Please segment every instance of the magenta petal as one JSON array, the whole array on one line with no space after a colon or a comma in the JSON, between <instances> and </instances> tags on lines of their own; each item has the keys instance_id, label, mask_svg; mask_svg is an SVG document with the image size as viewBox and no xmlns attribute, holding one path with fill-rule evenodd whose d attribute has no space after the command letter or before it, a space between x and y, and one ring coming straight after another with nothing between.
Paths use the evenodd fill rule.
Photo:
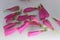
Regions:
<instances>
[{"instance_id":1,"label":"magenta petal","mask_svg":"<svg viewBox=\"0 0 60 40\"><path fill-rule=\"evenodd\" d=\"M60 20L59 20L55 18L53 18L59 26L60 26Z\"/></svg>"},{"instance_id":2,"label":"magenta petal","mask_svg":"<svg viewBox=\"0 0 60 40\"><path fill-rule=\"evenodd\" d=\"M37 9L38 8L32 7L27 7L29 8L25 8L23 12L25 13L33 11Z\"/></svg>"},{"instance_id":3,"label":"magenta petal","mask_svg":"<svg viewBox=\"0 0 60 40\"><path fill-rule=\"evenodd\" d=\"M14 23L10 23L4 26L4 30L6 30L15 26L16 26L17 23L16 22Z\"/></svg>"},{"instance_id":4,"label":"magenta petal","mask_svg":"<svg viewBox=\"0 0 60 40\"><path fill-rule=\"evenodd\" d=\"M42 20L49 17L49 13L47 11L43 6L42 4L40 8L39 6L39 16L40 20Z\"/></svg>"},{"instance_id":5,"label":"magenta petal","mask_svg":"<svg viewBox=\"0 0 60 40\"><path fill-rule=\"evenodd\" d=\"M20 28L18 28L19 33L22 33L30 24L30 22L26 21L23 25L22 24Z\"/></svg>"},{"instance_id":6,"label":"magenta petal","mask_svg":"<svg viewBox=\"0 0 60 40\"><path fill-rule=\"evenodd\" d=\"M17 20L22 21L23 21L27 20L27 16L25 15L21 16L19 16Z\"/></svg>"},{"instance_id":7,"label":"magenta petal","mask_svg":"<svg viewBox=\"0 0 60 40\"><path fill-rule=\"evenodd\" d=\"M35 36L42 33L43 32L45 31L41 30L39 31L28 32L28 36L30 37L31 36Z\"/></svg>"},{"instance_id":8,"label":"magenta petal","mask_svg":"<svg viewBox=\"0 0 60 40\"><path fill-rule=\"evenodd\" d=\"M16 11L20 9L19 6L15 6L10 8L9 8L6 10L12 11Z\"/></svg>"},{"instance_id":9,"label":"magenta petal","mask_svg":"<svg viewBox=\"0 0 60 40\"><path fill-rule=\"evenodd\" d=\"M54 28L49 20L44 20L43 23L45 25L52 30L54 30Z\"/></svg>"},{"instance_id":10,"label":"magenta petal","mask_svg":"<svg viewBox=\"0 0 60 40\"><path fill-rule=\"evenodd\" d=\"M14 19L14 17L19 13L17 12L10 14L5 17L6 21L7 22L8 22Z\"/></svg>"},{"instance_id":11,"label":"magenta petal","mask_svg":"<svg viewBox=\"0 0 60 40\"><path fill-rule=\"evenodd\" d=\"M16 28L11 28L7 30L5 30L5 36L7 36L13 34L16 30Z\"/></svg>"}]
</instances>

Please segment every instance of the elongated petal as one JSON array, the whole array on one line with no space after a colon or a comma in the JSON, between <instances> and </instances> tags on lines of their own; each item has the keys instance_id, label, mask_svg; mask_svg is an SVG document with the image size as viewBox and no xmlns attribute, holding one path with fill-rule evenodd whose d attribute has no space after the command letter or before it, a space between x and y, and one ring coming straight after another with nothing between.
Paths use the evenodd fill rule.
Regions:
<instances>
[{"instance_id":1,"label":"elongated petal","mask_svg":"<svg viewBox=\"0 0 60 40\"><path fill-rule=\"evenodd\" d=\"M10 14L5 17L6 21L7 22L8 22L14 19L14 17L18 15L18 12L13 12L15 13Z\"/></svg>"},{"instance_id":2,"label":"elongated petal","mask_svg":"<svg viewBox=\"0 0 60 40\"><path fill-rule=\"evenodd\" d=\"M39 8L39 16L40 20L44 20L44 19L49 17L49 13L47 11L43 6L41 3L41 6Z\"/></svg>"},{"instance_id":3,"label":"elongated petal","mask_svg":"<svg viewBox=\"0 0 60 40\"><path fill-rule=\"evenodd\" d=\"M25 15L21 15L23 16L19 16L17 20L22 21L23 21L27 20L27 16Z\"/></svg>"},{"instance_id":4,"label":"elongated petal","mask_svg":"<svg viewBox=\"0 0 60 40\"><path fill-rule=\"evenodd\" d=\"M46 25L49 29L54 30L54 28L49 20L45 20L44 19L43 24Z\"/></svg>"},{"instance_id":5,"label":"elongated petal","mask_svg":"<svg viewBox=\"0 0 60 40\"><path fill-rule=\"evenodd\" d=\"M27 21L22 25L20 25L22 26L18 28L19 33L21 33L31 24Z\"/></svg>"},{"instance_id":6,"label":"elongated petal","mask_svg":"<svg viewBox=\"0 0 60 40\"><path fill-rule=\"evenodd\" d=\"M35 36L42 33L43 32L45 31L43 30L39 30L41 31L36 31L28 32L28 36L30 37L31 36Z\"/></svg>"},{"instance_id":7,"label":"elongated petal","mask_svg":"<svg viewBox=\"0 0 60 40\"><path fill-rule=\"evenodd\" d=\"M4 30L6 30L10 28L14 28L12 27L16 26L17 23L16 22L14 23L10 23L4 26Z\"/></svg>"},{"instance_id":8,"label":"elongated petal","mask_svg":"<svg viewBox=\"0 0 60 40\"><path fill-rule=\"evenodd\" d=\"M23 12L25 13L30 12L31 12L37 9L38 8L32 7L27 7L29 8L25 8Z\"/></svg>"},{"instance_id":9,"label":"elongated petal","mask_svg":"<svg viewBox=\"0 0 60 40\"><path fill-rule=\"evenodd\" d=\"M14 6L12 7L5 10L13 11L16 11L20 9L19 6Z\"/></svg>"},{"instance_id":10,"label":"elongated petal","mask_svg":"<svg viewBox=\"0 0 60 40\"><path fill-rule=\"evenodd\" d=\"M22 21L26 21L27 19L31 19L31 17L35 17L35 15L31 15L27 16L25 15L21 15L23 16L19 16L17 20Z\"/></svg>"},{"instance_id":11,"label":"elongated petal","mask_svg":"<svg viewBox=\"0 0 60 40\"><path fill-rule=\"evenodd\" d=\"M59 20L55 18L53 18L59 26L60 26L60 20Z\"/></svg>"},{"instance_id":12,"label":"elongated petal","mask_svg":"<svg viewBox=\"0 0 60 40\"><path fill-rule=\"evenodd\" d=\"M10 29L4 31L5 36L7 36L12 34L18 29L14 28L10 28Z\"/></svg>"},{"instance_id":13,"label":"elongated petal","mask_svg":"<svg viewBox=\"0 0 60 40\"><path fill-rule=\"evenodd\" d=\"M31 24L36 25L34 24L41 26L41 24L39 20L35 17L33 17L29 18L33 21L32 22Z\"/></svg>"}]
</instances>

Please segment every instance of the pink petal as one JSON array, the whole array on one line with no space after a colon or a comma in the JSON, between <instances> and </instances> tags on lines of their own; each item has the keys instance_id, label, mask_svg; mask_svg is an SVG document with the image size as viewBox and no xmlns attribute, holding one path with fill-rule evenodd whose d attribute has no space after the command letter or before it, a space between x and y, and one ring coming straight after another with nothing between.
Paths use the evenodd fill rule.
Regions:
<instances>
[{"instance_id":1,"label":"pink petal","mask_svg":"<svg viewBox=\"0 0 60 40\"><path fill-rule=\"evenodd\" d=\"M16 28L11 28L7 30L5 30L5 36L7 36L13 34L16 30Z\"/></svg>"},{"instance_id":2,"label":"pink petal","mask_svg":"<svg viewBox=\"0 0 60 40\"><path fill-rule=\"evenodd\" d=\"M55 18L53 18L59 26L60 26L60 20L59 20Z\"/></svg>"},{"instance_id":3,"label":"pink petal","mask_svg":"<svg viewBox=\"0 0 60 40\"><path fill-rule=\"evenodd\" d=\"M14 28L12 27L16 26L17 23L16 22L14 23L10 23L4 26L4 30L11 28Z\"/></svg>"},{"instance_id":4,"label":"pink petal","mask_svg":"<svg viewBox=\"0 0 60 40\"><path fill-rule=\"evenodd\" d=\"M41 3L41 6L39 8L39 16L40 20L44 20L44 19L49 17L49 13L47 11L43 6Z\"/></svg>"},{"instance_id":5,"label":"pink petal","mask_svg":"<svg viewBox=\"0 0 60 40\"><path fill-rule=\"evenodd\" d=\"M17 20L22 21L26 21L27 19L31 19L31 17L35 17L35 15L31 15L27 16L25 15L21 15L23 16L19 16Z\"/></svg>"},{"instance_id":6,"label":"pink petal","mask_svg":"<svg viewBox=\"0 0 60 40\"><path fill-rule=\"evenodd\" d=\"M19 33L22 33L30 24L31 23L27 21L19 28L18 29Z\"/></svg>"},{"instance_id":7,"label":"pink petal","mask_svg":"<svg viewBox=\"0 0 60 40\"><path fill-rule=\"evenodd\" d=\"M19 16L17 20L22 21L23 21L27 20L27 16L25 15L21 16Z\"/></svg>"},{"instance_id":8,"label":"pink petal","mask_svg":"<svg viewBox=\"0 0 60 40\"><path fill-rule=\"evenodd\" d=\"M32 7L27 7L29 8L25 8L23 12L25 13L30 12L31 12L37 9L38 8Z\"/></svg>"},{"instance_id":9,"label":"pink petal","mask_svg":"<svg viewBox=\"0 0 60 40\"><path fill-rule=\"evenodd\" d=\"M38 21L36 17L31 17L32 23L30 24L35 25L35 24L41 26L41 24L39 20Z\"/></svg>"},{"instance_id":10,"label":"pink petal","mask_svg":"<svg viewBox=\"0 0 60 40\"><path fill-rule=\"evenodd\" d=\"M12 11L16 11L20 9L19 6L15 6L7 9L6 10Z\"/></svg>"},{"instance_id":11,"label":"pink petal","mask_svg":"<svg viewBox=\"0 0 60 40\"><path fill-rule=\"evenodd\" d=\"M14 19L14 17L19 13L17 12L10 14L5 17L6 21L7 22L8 22Z\"/></svg>"},{"instance_id":12,"label":"pink petal","mask_svg":"<svg viewBox=\"0 0 60 40\"><path fill-rule=\"evenodd\" d=\"M34 36L42 33L43 32L45 31L43 30L38 31L28 32L28 36L31 37L29 36Z\"/></svg>"},{"instance_id":13,"label":"pink petal","mask_svg":"<svg viewBox=\"0 0 60 40\"><path fill-rule=\"evenodd\" d=\"M54 28L49 20L44 20L43 23L45 25L52 30L54 30Z\"/></svg>"}]
</instances>

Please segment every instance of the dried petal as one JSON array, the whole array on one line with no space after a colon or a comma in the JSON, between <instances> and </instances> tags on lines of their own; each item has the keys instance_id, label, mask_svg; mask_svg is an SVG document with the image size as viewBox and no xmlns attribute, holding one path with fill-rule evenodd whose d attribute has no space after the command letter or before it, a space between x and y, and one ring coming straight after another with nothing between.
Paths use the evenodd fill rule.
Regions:
<instances>
[{"instance_id":1,"label":"dried petal","mask_svg":"<svg viewBox=\"0 0 60 40\"><path fill-rule=\"evenodd\" d=\"M37 9L38 8L32 7L27 7L29 8L25 8L23 12L25 13L30 12L31 12Z\"/></svg>"},{"instance_id":2,"label":"dried petal","mask_svg":"<svg viewBox=\"0 0 60 40\"><path fill-rule=\"evenodd\" d=\"M45 25L52 30L54 30L54 28L49 20L44 20L43 23Z\"/></svg>"},{"instance_id":3,"label":"dried petal","mask_svg":"<svg viewBox=\"0 0 60 40\"><path fill-rule=\"evenodd\" d=\"M59 20L55 18L53 18L59 26L60 26L60 20Z\"/></svg>"},{"instance_id":4,"label":"dried petal","mask_svg":"<svg viewBox=\"0 0 60 40\"><path fill-rule=\"evenodd\" d=\"M15 6L7 9L6 10L12 11L16 11L20 9L19 6Z\"/></svg>"},{"instance_id":5,"label":"dried petal","mask_svg":"<svg viewBox=\"0 0 60 40\"><path fill-rule=\"evenodd\" d=\"M44 19L49 17L49 13L47 11L43 6L42 3L39 8L39 16L40 20L44 20Z\"/></svg>"},{"instance_id":6,"label":"dried petal","mask_svg":"<svg viewBox=\"0 0 60 40\"><path fill-rule=\"evenodd\" d=\"M38 31L28 32L28 36L31 37L29 36L34 36L42 33L43 32L45 31L43 30Z\"/></svg>"}]
</instances>

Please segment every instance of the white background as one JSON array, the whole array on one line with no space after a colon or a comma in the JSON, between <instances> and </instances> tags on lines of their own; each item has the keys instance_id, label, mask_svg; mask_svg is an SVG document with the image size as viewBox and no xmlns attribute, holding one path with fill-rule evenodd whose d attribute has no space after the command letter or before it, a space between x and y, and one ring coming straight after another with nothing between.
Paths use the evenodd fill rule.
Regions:
<instances>
[{"instance_id":1,"label":"white background","mask_svg":"<svg viewBox=\"0 0 60 40\"><path fill-rule=\"evenodd\" d=\"M0 0L0 40L60 40L60 27L53 21L51 17L56 17L54 18L60 19L60 0L31 0L31 2L22 2L19 0ZM55 33L52 31L48 31L39 35L31 37L28 37L27 34L29 28L25 30L27 31L23 32L23 34L19 34L19 32L17 31L13 34L9 36L5 37L7 36L4 36L4 32L3 27L5 24L4 18L9 12L8 13L4 13L3 10L5 10L7 8L11 7L15 5L19 5L21 8L22 9L26 8L27 7L31 7L32 6L36 7L41 3L42 3L46 9L46 11L47 9L50 14L49 20L50 20L52 24L58 32L57 34L53 34ZM35 13L36 15L38 14L36 13Z\"/></svg>"}]
</instances>

